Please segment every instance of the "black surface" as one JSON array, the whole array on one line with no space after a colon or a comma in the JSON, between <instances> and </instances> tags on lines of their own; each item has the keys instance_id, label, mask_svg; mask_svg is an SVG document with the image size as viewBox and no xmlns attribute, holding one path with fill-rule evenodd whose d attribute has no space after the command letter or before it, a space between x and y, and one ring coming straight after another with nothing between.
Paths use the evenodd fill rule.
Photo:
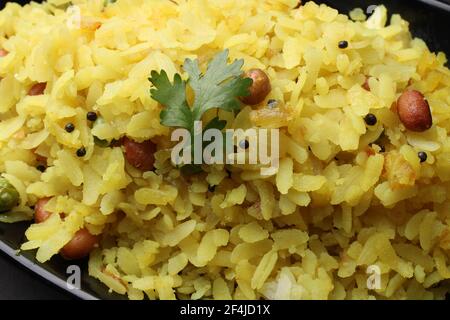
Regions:
<instances>
[{"instance_id":1,"label":"black surface","mask_svg":"<svg viewBox=\"0 0 450 320\"><path fill-rule=\"evenodd\" d=\"M33 252L27 252L22 256L15 256L14 250L18 248L23 241L23 234L26 224L7 225L0 223L0 251L4 251L9 257L4 254L0 254L0 299L70 299L70 294L64 292L66 275L66 269L69 263L58 257L53 258L50 262L42 266L36 263L33 257ZM450 27L450 7L441 2L438 10L436 6L436 0L381 0L377 1L349 0L325 0L316 2L326 3L340 10L341 13L347 13L354 7L366 8L371 5L384 3L387 7L390 13L400 13L406 19L411 22L411 28L414 35L423 38L427 43L432 51L443 51L450 55L450 38L448 34ZM87 275L85 262L78 264L83 268L82 275L82 291L70 292L82 298L89 298L114 299L119 297L108 293L104 286ZM20 264L25 266L60 287L60 288L45 282L40 277L24 269ZM6 1L0 1L0 8L4 5ZM28 1L15 1L23 4Z\"/></svg>"},{"instance_id":2,"label":"black surface","mask_svg":"<svg viewBox=\"0 0 450 320\"><path fill-rule=\"evenodd\" d=\"M34 300L38 299L45 300L72 300L76 298L66 291L61 289L46 281L44 281L34 273L16 262L4 253L0 252L0 300Z\"/></svg>"},{"instance_id":3,"label":"black surface","mask_svg":"<svg viewBox=\"0 0 450 320\"><path fill-rule=\"evenodd\" d=\"M95 279L88 275L87 264L87 260L73 261L69 261L65 260L58 255L53 257L52 259L44 264L37 262L35 258L35 251L25 251L17 255L17 250L24 241L24 233L28 226L28 223L24 223L6 224L0 223L0 251L2 251L24 266L47 280L62 289L67 290L67 285L66 281L68 276L67 271L69 266L74 265L80 267L81 282L81 286L80 290L70 290L70 293L82 299L123 299L123 296L111 294L107 291L105 286ZM10 279L12 285L14 285L14 279Z\"/></svg>"}]
</instances>

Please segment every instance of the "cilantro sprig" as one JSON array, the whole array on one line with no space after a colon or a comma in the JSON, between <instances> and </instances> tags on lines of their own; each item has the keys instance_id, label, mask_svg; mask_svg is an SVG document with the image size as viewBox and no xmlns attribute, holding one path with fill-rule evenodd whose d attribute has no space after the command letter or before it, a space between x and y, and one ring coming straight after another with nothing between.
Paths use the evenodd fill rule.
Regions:
<instances>
[{"instance_id":1,"label":"cilantro sprig","mask_svg":"<svg viewBox=\"0 0 450 320\"><path fill-rule=\"evenodd\" d=\"M164 126L173 127L181 127L193 132L194 128L194 122L200 120L206 111L215 108L222 109L226 111L234 111L239 110L241 105L238 97L246 97L249 93L249 88L252 84L252 80L248 78L241 78L242 72L243 60L236 60L230 64L227 63L228 57L228 49L216 55L209 63L206 72L203 74L200 70L198 60L186 59L183 68L188 73L188 80L184 81L179 73L175 75L172 83L169 79L167 73L163 70L159 73L153 70L149 79L154 86L150 91L152 98L157 101L164 107L160 114L160 121ZM215 118L205 127L223 129L225 126L225 122ZM186 86L190 86L194 93L195 97L192 106L189 105L186 96Z\"/></svg>"},{"instance_id":2,"label":"cilantro sprig","mask_svg":"<svg viewBox=\"0 0 450 320\"><path fill-rule=\"evenodd\" d=\"M201 73L198 60L185 59L183 69L187 72L188 80L183 80L180 74L175 74L172 83L164 69L160 72L152 71L149 80L154 86L150 91L151 97L163 106L160 116L161 124L168 127L185 128L193 135L195 122L201 120L203 115L209 110L216 108L231 112L239 110L241 106L240 97L249 96L249 88L252 84L252 79L241 77L244 60L236 60L228 65L228 49L216 55L209 63L205 72ZM216 117L203 127L202 132L212 128L223 130L227 122ZM187 164L181 167L182 174L195 174L202 171L201 166L193 164ZM194 102L190 106L185 93L188 85L194 93ZM209 143L203 143L202 148L206 147ZM191 145L191 153L195 147Z\"/></svg>"}]
</instances>

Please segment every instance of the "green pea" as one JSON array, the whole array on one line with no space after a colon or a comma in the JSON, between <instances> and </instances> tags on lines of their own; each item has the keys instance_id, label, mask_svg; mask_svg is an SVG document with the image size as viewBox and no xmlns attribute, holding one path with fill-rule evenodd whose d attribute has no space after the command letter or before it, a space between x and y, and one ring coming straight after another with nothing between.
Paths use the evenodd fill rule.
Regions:
<instances>
[{"instance_id":1,"label":"green pea","mask_svg":"<svg viewBox=\"0 0 450 320\"><path fill-rule=\"evenodd\" d=\"M20 200L19 194L17 190L4 178L0 176L0 212L3 212L11 210L11 209L19 204Z\"/></svg>"}]
</instances>

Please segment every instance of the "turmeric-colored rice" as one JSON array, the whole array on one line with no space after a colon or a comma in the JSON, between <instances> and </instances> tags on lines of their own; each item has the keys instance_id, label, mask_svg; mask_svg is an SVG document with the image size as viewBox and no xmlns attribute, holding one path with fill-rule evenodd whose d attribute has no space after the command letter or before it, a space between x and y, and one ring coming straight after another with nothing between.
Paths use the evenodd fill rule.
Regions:
<instances>
[{"instance_id":1,"label":"turmeric-colored rice","mask_svg":"<svg viewBox=\"0 0 450 320\"><path fill-rule=\"evenodd\" d=\"M80 21L73 21L75 10L68 10L68 0L49 0L42 4L32 3L23 7L9 1L0 14L0 46L10 53L0 59L0 173L18 190L21 203L10 212L0 214L1 223L34 219L32 207L38 199L52 197L45 208L54 214L47 221L29 226L21 250L36 250L37 260L45 264L83 227L103 239L89 257L89 273L115 292L136 299L443 299L449 290L450 266L450 74L444 53L432 54L422 40L410 36L408 23L395 13L388 22L386 9L380 6L368 19L361 9L351 12L352 19L327 6L308 1L297 8L298 0L121 0L114 2L99 0L73 0L80 13ZM273 91L258 107L245 106L238 116L222 111L218 112L231 128L263 127L280 129L280 167L272 176L261 176L258 165L206 166L205 172L185 178L170 161L170 129L160 124L161 106L149 96L151 70L165 70L172 80L186 58L198 58L203 68L213 55L227 48L231 59L244 59L244 69L261 68L269 75ZM433 128L418 134L405 129L395 111L395 101L407 87L423 92L430 105L433 117ZM150 139L157 144L155 171L141 172L128 164L120 147L102 148L94 144L93 136L109 140L127 136L138 141ZM47 82L44 95L26 96L31 84ZM95 110L104 121L94 127L85 117L87 110ZM379 119L375 126L366 126L363 117L371 111ZM368 287L368 281L376 275L369 270L380 270L379 288ZM36 169L37 157L47 157L48 168L42 173ZM77 157L74 151L83 146L87 149L84 158ZM76 129L70 134L63 127L70 119ZM274 110L265 106L270 98L279 101ZM429 155L423 164L417 156L419 150ZM348 49L339 49L338 42L348 40ZM362 88L367 76L370 91Z\"/></svg>"}]
</instances>

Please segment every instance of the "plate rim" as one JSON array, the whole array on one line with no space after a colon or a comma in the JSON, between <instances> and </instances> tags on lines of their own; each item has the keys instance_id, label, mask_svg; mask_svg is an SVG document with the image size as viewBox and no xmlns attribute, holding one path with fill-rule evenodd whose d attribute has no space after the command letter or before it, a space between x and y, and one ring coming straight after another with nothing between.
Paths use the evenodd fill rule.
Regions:
<instances>
[{"instance_id":1,"label":"plate rim","mask_svg":"<svg viewBox=\"0 0 450 320\"><path fill-rule=\"evenodd\" d=\"M100 300L99 298L81 289L73 288L75 289L69 289L66 282L54 274L46 270L38 263L33 262L32 260L22 255L15 249L10 246L6 243L0 239L0 251L4 252L8 256L12 259L26 268L34 274L67 292L83 300Z\"/></svg>"},{"instance_id":2,"label":"plate rim","mask_svg":"<svg viewBox=\"0 0 450 320\"><path fill-rule=\"evenodd\" d=\"M418 1L434 7L436 7L440 9L444 10L448 12L450 12L450 4L442 2L443 1L433 0L416 0Z\"/></svg>"}]
</instances>

